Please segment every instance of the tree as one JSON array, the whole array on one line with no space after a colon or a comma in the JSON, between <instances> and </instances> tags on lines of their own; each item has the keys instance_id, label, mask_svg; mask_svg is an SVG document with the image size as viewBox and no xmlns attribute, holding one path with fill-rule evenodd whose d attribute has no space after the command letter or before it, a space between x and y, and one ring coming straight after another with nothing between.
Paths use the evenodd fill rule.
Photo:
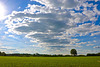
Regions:
<instances>
[{"instance_id":1,"label":"tree","mask_svg":"<svg viewBox=\"0 0 100 67\"><path fill-rule=\"evenodd\" d=\"M1 55L3 56L6 56L6 53L4 52L3 51Z\"/></svg>"},{"instance_id":2,"label":"tree","mask_svg":"<svg viewBox=\"0 0 100 67\"><path fill-rule=\"evenodd\" d=\"M0 57L2 53L0 50Z\"/></svg>"},{"instance_id":3,"label":"tree","mask_svg":"<svg viewBox=\"0 0 100 67\"><path fill-rule=\"evenodd\" d=\"M100 53L98 53L98 56L100 56Z\"/></svg>"},{"instance_id":4,"label":"tree","mask_svg":"<svg viewBox=\"0 0 100 67\"><path fill-rule=\"evenodd\" d=\"M70 53L71 53L72 56L77 56L77 52L76 49L71 49Z\"/></svg>"}]
</instances>

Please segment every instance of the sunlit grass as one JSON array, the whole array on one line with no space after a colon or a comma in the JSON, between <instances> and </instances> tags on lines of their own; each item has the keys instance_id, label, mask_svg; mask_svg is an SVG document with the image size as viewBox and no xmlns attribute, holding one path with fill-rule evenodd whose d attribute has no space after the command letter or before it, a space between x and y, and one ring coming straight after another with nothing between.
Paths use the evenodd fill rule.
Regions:
<instances>
[{"instance_id":1,"label":"sunlit grass","mask_svg":"<svg viewBox=\"0 0 100 67\"><path fill-rule=\"evenodd\" d=\"M0 57L0 67L100 67L100 57Z\"/></svg>"}]
</instances>

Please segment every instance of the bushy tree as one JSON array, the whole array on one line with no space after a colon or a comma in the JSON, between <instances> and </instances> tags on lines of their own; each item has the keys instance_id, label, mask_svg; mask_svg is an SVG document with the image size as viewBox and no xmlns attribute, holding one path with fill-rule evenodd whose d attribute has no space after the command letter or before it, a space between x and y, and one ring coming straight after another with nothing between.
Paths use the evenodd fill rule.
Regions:
<instances>
[{"instance_id":1,"label":"bushy tree","mask_svg":"<svg viewBox=\"0 0 100 67\"><path fill-rule=\"evenodd\" d=\"M77 56L77 52L76 49L71 49L70 53L71 53L72 56Z\"/></svg>"},{"instance_id":2,"label":"bushy tree","mask_svg":"<svg viewBox=\"0 0 100 67\"><path fill-rule=\"evenodd\" d=\"M0 56L6 56L6 53L5 52L1 52L0 50Z\"/></svg>"},{"instance_id":3,"label":"bushy tree","mask_svg":"<svg viewBox=\"0 0 100 67\"><path fill-rule=\"evenodd\" d=\"M4 52L3 51L1 55L3 56L6 56L6 53Z\"/></svg>"}]
</instances>

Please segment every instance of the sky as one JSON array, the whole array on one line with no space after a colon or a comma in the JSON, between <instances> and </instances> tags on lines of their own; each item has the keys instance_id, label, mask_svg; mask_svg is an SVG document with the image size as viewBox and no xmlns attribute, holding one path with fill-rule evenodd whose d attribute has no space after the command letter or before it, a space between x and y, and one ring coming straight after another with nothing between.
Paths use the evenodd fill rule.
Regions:
<instances>
[{"instance_id":1,"label":"sky","mask_svg":"<svg viewBox=\"0 0 100 67\"><path fill-rule=\"evenodd\" d=\"M0 0L0 50L1 52L12 53L28 53L35 54L33 53L48 54L70 54L70 50L72 49L76 49L78 54L97 53L99 53L100 51L100 0Z\"/></svg>"}]
</instances>

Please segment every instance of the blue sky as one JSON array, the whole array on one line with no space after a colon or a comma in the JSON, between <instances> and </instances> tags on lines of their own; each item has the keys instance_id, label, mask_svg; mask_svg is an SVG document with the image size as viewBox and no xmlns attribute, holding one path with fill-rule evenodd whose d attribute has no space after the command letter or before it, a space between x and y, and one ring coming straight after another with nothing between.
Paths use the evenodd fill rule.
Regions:
<instances>
[{"instance_id":1,"label":"blue sky","mask_svg":"<svg viewBox=\"0 0 100 67\"><path fill-rule=\"evenodd\" d=\"M64 1L58 0L0 0L0 7L1 13L3 10L1 7L3 7L5 11L4 14L3 19L0 19L0 51L3 51L7 53L32 53L55 54L70 54L70 50L74 48L75 49L78 51L78 54L96 53L100 52L100 0L62 0Z\"/></svg>"}]
</instances>

